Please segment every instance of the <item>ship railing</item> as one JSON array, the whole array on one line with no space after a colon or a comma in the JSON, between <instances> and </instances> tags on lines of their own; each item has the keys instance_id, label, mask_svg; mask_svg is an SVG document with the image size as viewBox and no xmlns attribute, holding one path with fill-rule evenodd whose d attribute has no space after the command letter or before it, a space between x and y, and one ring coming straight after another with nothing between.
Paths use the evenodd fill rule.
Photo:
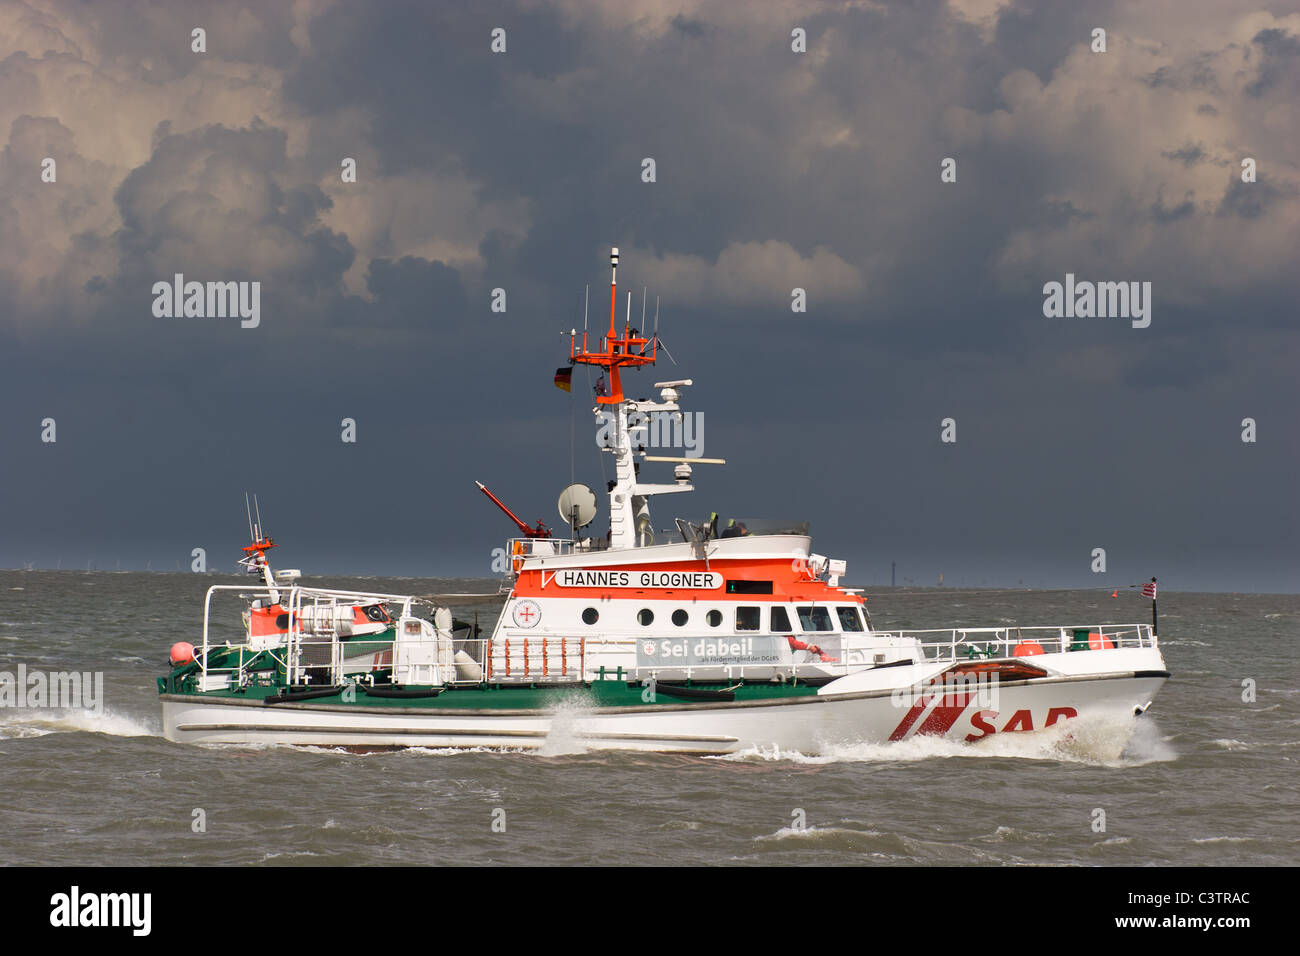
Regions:
<instances>
[{"instance_id":1,"label":"ship railing","mask_svg":"<svg viewBox=\"0 0 1300 956\"><path fill-rule=\"evenodd\" d=\"M526 559L532 557L552 557L603 550L607 547L606 539L583 538L579 539L563 538L541 538L517 537L507 539L505 550L505 574L511 578L521 570Z\"/></svg>"},{"instance_id":2,"label":"ship railing","mask_svg":"<svg viewBox=\"0 0 1300 956\"><path fill-rule=\"evenodd\" d=\"M1119 648L1154 648L1159 645L1151 624L1093 625L977 627L923 630L872 630L872 636L919 641L925 660L939 662L998 657L1022 657L1045 653L1100 651Z\"/></svg>"},{"instance_id":3,"label":"ship railing","mask_svg":"<svg viewBox=\"0 0 1300 956\"><path fill-rule=\"evenodd\" d=\"M573 539L561 538L511 538L507 540L506 551L508 562L508 570L516 572L522 568L523 561L530 557L546 557L572 554L575 549Z\"/></svg>"},{"instance_id":4,"label":"ship railing","mask_svg":"<svg viewBox=\"0 0 1300 956\"><path fill-rule=\"evenodd\" d=\"M196 684L200 691L207 691L233 688L240 686L244 682L246 669L264 655L269 656L281 670L287 668L287 657L284 647L255 650L247 645L233 645L231 649L238 650L238 655L232 665L221 667L211 667L206 665L206 652L201 655L196 654L196 663L199 667Z\"/></svg>"},{"instance_id":5,"label":"ship railing","mask_svg":"<svg viewBox=\"0 0 1300 956\"><path fill-rule=\"evenodd\" d=\"M305 682L308 669L324 675L333 683L341 683L344 647L334 626L339 609L379 602L388 606L394 621L411 616L413 605L422 600L415 596L298 586L272 587L250 587L246 585L216 585L210 587L205 595L201 646L196 654L200 688L205 690L237 684L243 680L245 667L264 650L283 668L289 684ZM263 649L250 644L246 634L239 642L214 640L211 631L213 597L223 592L236 592L249 599L262 599L270 603L277 600L287 613L288 630L281 643ZM217 647L239 649L239 654L231 666L209 667L209 652Z\"/></svg>"},{"instance_id":6,"label":"ship railing","mask_svg":"<svg viewBox=\"0 0 1300 956\"><path fill-rule=\"evenodd\" d=\"M893 659L909 657L908 645L914 640L920 643L921 663L955 663L994 658L1030 658L1038 653L1101 652L1117 648L1157 648L1157 638L1149 624L1100 625L964 628L920 630L873 630L869 632L804 632L799 636L808 642L816 641L832 660L793 662L776 668L789 678L818 678L843 676L886 663ZM675 679L723 678L729 680L752 678L768 679L774 668L770 665L727 665L712 667L677 665L636 666L635 661L635 640L592 640L588 649L589 658L600 665L609 659L608 673L637 679L666 674ZM848 638L865 636L895 640L899 643L889 647L857 645ZM629 662L616 669L611 657L627 657Z\"/></svg>"},{"instance_id":7,"label":"ship railing","mask_svg":"<svg viewBox=\"0 0 1300 956\"><path fill-rule=\"evenodd\" d=\"M393 622L411 616L412 605L418 600L414 596L294 586L288 589L288 599L280 601L288 613L288 667L286 679L288 684L321 684L335 686L343 684L343 662L346 647L334 626L340 609L347 609L359 604L382 603L389 606ZM391 611L396 608L400 608L395 615ZM343 618L350 616L344 610Z\"/></svg>"},{"instance_id":8,"label":"ship railing","mask_svg":"<svg viewBox=\"0 0 1300 956\"><path fill-rule=\"evenodd\" d=\"M250 587L246 585L217 585L209 587L205 595L201 645L197 650L195 663L198 667L197 683L201 691L231 686L240 682L245 668L260 652L247 644L246 639L237 644L227 641L214 641L211 634L211 604L213 597L222 592L237 592L255 597L269 597L274 591L269 588ZM225 648L238 648L239 652L234 665L223 667L211 667L208 663L210 651L218 647ZM282 667L285 663L284 647L271 650L272 655Z\"/></svg>"},{"instance_id":9,"label":"ship railing","mask_svg":"<svg viewBox=\"0 0 1300 956\"><path fill-rule=\"evenodd\" d=\"M462 686L480 685L486 682L489 665L489 650L491 642L488 638L453 639L453 676L446 683ZM468 657L468 661L462 661L457 659L462 652Z\"/></svg>"},{"instance_id":10,"label":"ship railing","mask_svg":"<svg viewBox=\"0 0 1300 956\"><path fill-rule=\"evenodd\" d=\"M558 683L582 681L587 657L587 638L541 635L499 637L488 642L485 678L490 683Z\"/></svg>"}]
</instances>

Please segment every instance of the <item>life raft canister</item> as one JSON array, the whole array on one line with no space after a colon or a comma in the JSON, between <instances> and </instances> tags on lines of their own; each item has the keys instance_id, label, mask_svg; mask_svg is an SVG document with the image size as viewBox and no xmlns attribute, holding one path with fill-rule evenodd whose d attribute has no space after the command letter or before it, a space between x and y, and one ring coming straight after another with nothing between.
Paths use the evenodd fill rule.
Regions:
<instances>
[{"instance_id":1,"label":"life raft canister","mask_svg":"<svg viewBox=\"0 0 1300 956\"><path fill-rule=\"evenodd\" d=\"M1018 643L1013 650L1013 657L1041 655L1045 653L1044 649L1038 642L1030 640Z\"/></svg>"},{"instance_id":2,"label":"life raft canister","mask_svg":"<svg viewBox=\"0 0 1300 956\"><path fill-rule=\"evenodd\" d=\"M1067 648L1071 651L1110 649L1116 647L1111 638L1103 636L1101 633L1077 628L1073 633L1073 643Z\"/></svg>"},{"instance_id":3,"label":"life raft canister","mask_svg":"<svg viewBox=\"0 0 1300 956\"><path fill-rule=\"evenodd\" d=\"M1116 646L1109 637L1105 637L1098 632L1089 632L1088 637L1089 648L1093 650L1106 649L1112 649Z\"/></svg>"}]
</instances>

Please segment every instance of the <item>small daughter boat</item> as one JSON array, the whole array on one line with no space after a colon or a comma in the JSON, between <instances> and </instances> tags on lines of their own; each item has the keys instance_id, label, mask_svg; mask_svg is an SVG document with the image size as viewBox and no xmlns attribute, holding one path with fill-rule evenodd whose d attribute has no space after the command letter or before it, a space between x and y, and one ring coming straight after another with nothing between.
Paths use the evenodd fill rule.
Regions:
<instances>
[{"instance_id":1,"label":"small daughter boat","mask_svg":"<svg viewBox=\"0 0 1300 956\"><path fill-rule=\"evenodd\" d=\"M385 654L391 655L394 623L384 604L378 600L359 599L355 602L318 607L313 605L300 608L295 619L296 630L304 636L317 637L336 635L342 645L343 669L347 674L366 672ZM239 562L251 574L261 577L265 584L265 591L251 597L249 607L242 613L247 646L255 651L287 645L291 633L290 612L284 605L281 590L276 581L298 581L301 572L289 570L274 574L266 554L277 544L261 532L260 508L257 523L253 523L250 515L251 544L243 548L245 556Z\"/></svg>"},{"instance_id":2,"label":"small daughter boat","mask_svg":"<svg viewBox=\"0 0 1300 956\"><path fill-rule=\"evenodd\" d=\"M363 674L390 664L396 625L383 596L359 595L351 600L302 605L293 614L297 633L311 639L323 639L336 636L341 646L342 667L344 675ZM264 588L255 593L243 595L249 602L242 615L245 640L241 643L253 651L286 646L294 629L290 624L291 612L285 605L283 594L289 582L299 581L302 573L296 569L274 572L267 555L277 544L262 532L260 509L255 500L251 506L247 500L251 543L243 548L244 556L239 562L249 573L262 579ZM453 638L469 637L472 627L468 622L453 621L447 626Z\"/></svg>"}]
</instances>

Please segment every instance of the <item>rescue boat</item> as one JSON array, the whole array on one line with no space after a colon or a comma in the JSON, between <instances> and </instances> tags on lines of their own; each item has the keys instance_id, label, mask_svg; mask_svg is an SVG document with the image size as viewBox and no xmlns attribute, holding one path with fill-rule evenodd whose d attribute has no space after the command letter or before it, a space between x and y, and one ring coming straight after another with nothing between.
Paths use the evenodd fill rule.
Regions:
<instances>
[{"instance_id":1,"label":"rescue boat","mask_svg":"<svg viewBox=\"0 0 1300 956\"><path fill-rule=\"evenodd\" d=\"M297 634L314 639L338 637L344 675L365 673L390 664L396 624L384 599L379 596L359 595L355 600L303 605L293 612ZM255 499L250 506L246 496L251 543L243 548L244 557L237 562L250 574L262 578L264 589L246 596L248 604L242 614L245 643L252 651L278 647L288 644L291 631L289 610L285 605L283 595L288 583L300 580L301 572L295 569L273 570L267 554L278 544L262 531L260 508ZM467 622L456 620L450 623L449 630L454 638L465 639L477 627Z\"/></svg>"},{"instance_id":2,"label":"rescue boat","mask_svg":"<svg viewBox=\"0 0 1300 956\"><path fill-rule=\"evenodd\" d=\"M282 592L286 582L298 581L301 573L296 570L273 571L268 556L269 551L277 546L273 539L263 534L259 507L255 523L250 510L250 544L243 547L244 557L238 562L252 575L260 577L264 583L264 591L248 596L249 603L242 615L246 646L255 651L286 645L292 630L309 637L337 636L340 645L343 670L345 674L368 672L387 655L391 657L394 623L383 601L362 598L353 603L335 603L328 606L307 605L295 611L294 628L290 623L290 610L285 606Z\"/></svg>"},{"instance_id":3,"label":"rescue boat","mask_svg":"<svg viewBox=\"0 0 1300 956\"><path fill-rule=\"evenodd\" d=\"M597 341L570 329L569 366L587 365L601 372L593 413L614 469L607 496L608 533L590 535L595 495L572 485L559 502L569 536L557 537L541 522L527 526L480 484L521 530L503 548L504 607L489 637L454 630L450 612L415 596L340 591L277 581L264 556L272 543L254 527L248 562L263 575L244 641L219 641L209 630L212 601L237 588L209 588L199 644L174 649L169 672L158 679L165 735L173 741L232 744L269 743L370 748L396 746L537 750L561 734L569 747L730 754L756 748L816 754L835 747L932 735L974 744L995 734L1044 730L1078 718L1098 718L1125 735L1168 678L1153 624L1095 624L876 630L860 589L844 586L847 563L816 553L804 522L676 517L671 530L655 534L650 505L655 498L692 492L695 466L726 464L724 459L649 454L646 430L681 413L689 378L655 383L657 398L630 398L624 393L623 373L657 363L659 336L631 326L631 300L621 330L617 318L617 248L611 255L610 322ZM671 483L642 481L644 463L673 466ZM370 618L370 608L382 608L386 620ZM360 637L367 654L350 651Z\"/></svg>"}]
</instances>

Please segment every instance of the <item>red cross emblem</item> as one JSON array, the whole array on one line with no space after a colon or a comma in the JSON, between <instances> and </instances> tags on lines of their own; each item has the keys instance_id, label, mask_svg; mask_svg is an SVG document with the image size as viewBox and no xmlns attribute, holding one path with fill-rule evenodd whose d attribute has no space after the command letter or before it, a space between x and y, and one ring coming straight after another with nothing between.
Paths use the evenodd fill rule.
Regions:
<instances>
[{"instance_id":1,"label":"red cross emblem","mask_svg":"<svg viewBox=\"0 0 1300 956\"><path fill-rule=\"evenodd\" d=\"M531 628L539 622L541 617L541 608L532 600L523 600L516 604L512 612L513 620L516 626L524 628Z\"/></svg>"}]
</instances>

